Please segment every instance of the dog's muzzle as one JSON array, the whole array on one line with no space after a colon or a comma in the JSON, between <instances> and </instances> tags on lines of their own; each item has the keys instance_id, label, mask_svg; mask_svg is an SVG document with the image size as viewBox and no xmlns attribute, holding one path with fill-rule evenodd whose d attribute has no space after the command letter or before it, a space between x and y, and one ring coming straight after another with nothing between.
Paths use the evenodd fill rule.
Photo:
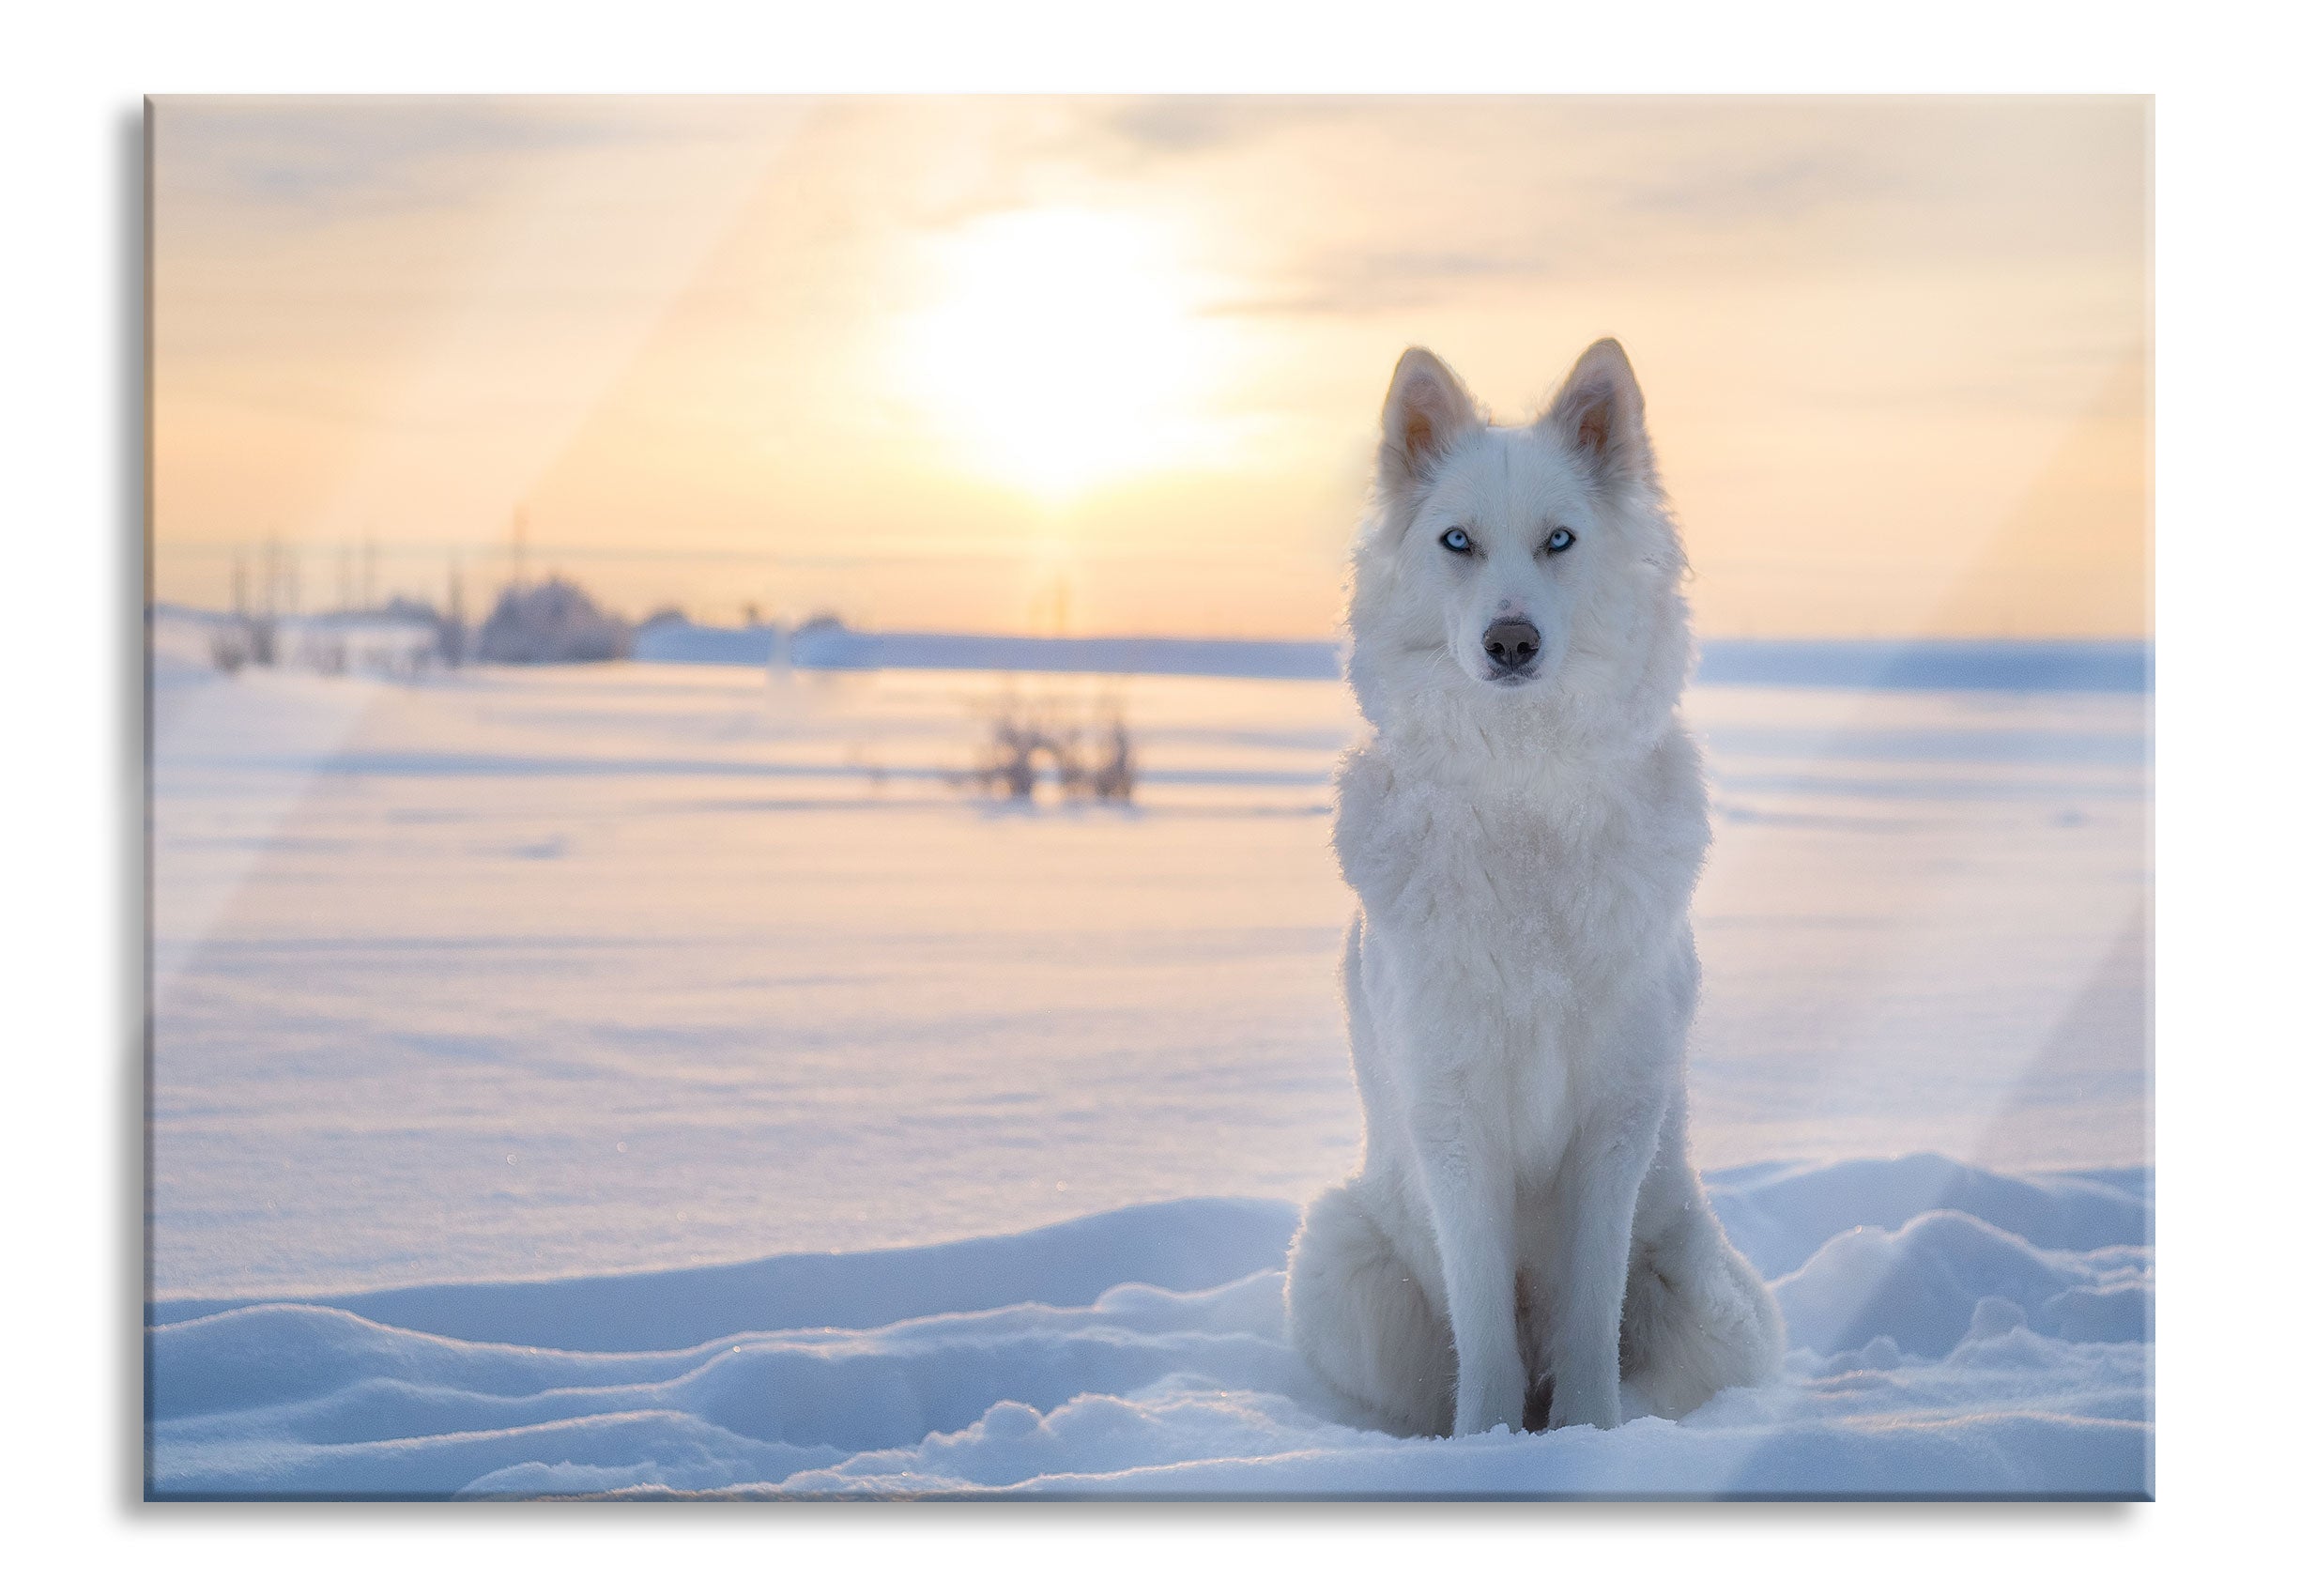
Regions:
<instances>
[{"instance_id":1,"label":"dog's muzzle","mask_svg":"<svg viewBox=\"0 0 2300 1596\"><path fill-rule=\"evenodd\" d=\"M1483 635L1483 651L1498 676L1517 676L1531 672L1541 648L1541 633L1528 622L1512 619L1497 620L1488 626Z\"/></svg>"}]
</instances>

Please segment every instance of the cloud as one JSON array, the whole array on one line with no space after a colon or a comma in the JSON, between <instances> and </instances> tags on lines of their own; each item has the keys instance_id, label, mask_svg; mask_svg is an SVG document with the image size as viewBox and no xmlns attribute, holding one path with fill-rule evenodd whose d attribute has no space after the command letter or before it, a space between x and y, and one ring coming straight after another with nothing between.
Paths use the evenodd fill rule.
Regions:
<instances>
[{"instance_id":1,"label":"cloud","mask_svg":"<svg viewBox=\"0 0 2300 1596\"><path fill-rule=\"evenodd\" d=\"M743 138L773 102L634 98L521 98L468 96L314 98L250 97L161 97L155 104L159 170L171 198L192 202L201 209L283 219L373 218L464 205L513 182L536 160L646 146Z\"/></svg>"},{"instance_id":2,"label":"cloud","mask_svg":"<svg viewBox=\"0 0 2300 1596\"><path fill-rule=\"evenodd\" d=\"M1336 252L1308 262L1296 279L1267 293L1227 300L1206 307L1206 315L1245 316L1345 315L1419 307L1446 299L1469 285L1533 283L1554 275L1556 264L1549 255L1511 251L1446 250L1389 250L1360 253Z\"/></svg>"},{"instance_id":3,"label":"cloud","mask_svg":"<svg viewBox=\"0 0 2300 1596\"><path fill-rule=\"evenodd\" d=\"M1364 115L1369 101L1344 97L1244 97L1184 95L1128 100L1113 103L1100 119L1101 130L1136 156L1191 156L1232 149L1289 128L1342 115Z\"/></svg>"},{"instance_id":4,"label":"cloud","mask_svg":"<svg viewBox=\"0 0 2300 1596\"><path fill-rule=\"evenodd\" d=\"M1830 208L1887 198L1896 184L1877 163L1858 161L1842 152L1791 151L1775 154L1751 153L1751 162L1736 168L1710 162L1671 174L1663 181L1624 184L1618 203L1623 211L1713 224L1777 224L1808 219Z\"/></svg>"}]
</instances>

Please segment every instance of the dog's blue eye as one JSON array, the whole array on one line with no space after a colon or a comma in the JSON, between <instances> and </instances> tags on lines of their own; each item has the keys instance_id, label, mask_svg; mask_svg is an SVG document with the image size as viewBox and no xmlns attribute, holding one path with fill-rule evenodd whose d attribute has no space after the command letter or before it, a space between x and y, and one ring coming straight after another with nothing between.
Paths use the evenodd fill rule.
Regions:
<instances>
[{"instance_id":1,"label":"dog's blue eye","mask_svg":"<svg viewBox=\"0 0 2300 1596\"><path fill-rule=\"evenodd\" d=\"M1453 552L1465 554L1471 551L1473 545L1465 530L1458 527L1447 529L1440 538L1441 545Z\"/></svg>"},{"instance_id":2,"label":"dog's blue eye","mask_svg":"<svg viewBox=\"0 0 2300 1596\"><path fill-rule=\"evenodd\" d=\"M1559 553L1572 546L1576 540L1575 535L1572 530L1564 528L1556 529L1546 541L1545 547L1549 552Z\"/></svg>"}]
</instances>

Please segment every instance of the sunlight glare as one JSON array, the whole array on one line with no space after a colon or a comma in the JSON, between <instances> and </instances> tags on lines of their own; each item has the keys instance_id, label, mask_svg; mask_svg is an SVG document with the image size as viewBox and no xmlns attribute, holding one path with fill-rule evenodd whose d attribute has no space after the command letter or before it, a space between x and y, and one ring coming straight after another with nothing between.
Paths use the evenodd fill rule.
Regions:
<instances>
[{"instance_id":1,"label":"sunlight glare","mask_svg":"<svg viewBox=\"0 0 2300 1596\"><path fill-rule=\"evenodd\" d=\"M973 470L1058 502L1106 482L1170 466L1204 449L1209 436L1204 406L1219 348L1209 324L1192 313L1173 234L1144 216L1117 211L1048 208L1001 213L972 223L935 249L930 265L935 296L897 335L905 385Z\"/></svg>"}]
</instances>

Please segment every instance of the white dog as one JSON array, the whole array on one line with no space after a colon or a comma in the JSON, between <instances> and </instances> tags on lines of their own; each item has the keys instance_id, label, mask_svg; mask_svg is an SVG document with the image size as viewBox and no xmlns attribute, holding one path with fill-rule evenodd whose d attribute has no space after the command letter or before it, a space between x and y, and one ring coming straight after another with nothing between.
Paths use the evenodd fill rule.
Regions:
<instances>
[{"instance_id":1,"label":"white dog","mask_svg":"<svg viewBox=\"0 0 2300 1596\"><path fill-rule=\"evenodd\" d=\"M1620 1422L1625 1381L1647 1412L1677 1418L1725 1388L1766 1380L1782 1356L1782 1321L1763 1282L1725 1238L1688 1162L1684 1053L1699 980L1688 906L1710 838L1700 757L1676 712L1691 656L1679 538L1654 469L1640 391L1619 344L1604 339L1585 352L1548 409L1526 428L1495 427L1445 363L1418 347L1399 361L1385 406L1374 504L1355 549L1348 677L1372 733L1339 767L1334 849L1361 906L1342 959L1351 1047L1367 1125L1362 1171L1310 1206L1289 1259L1287 1312L1293 1342L1319 1374L1402 1432L1434 1435Z\"/></svg>"}]
</instances>

